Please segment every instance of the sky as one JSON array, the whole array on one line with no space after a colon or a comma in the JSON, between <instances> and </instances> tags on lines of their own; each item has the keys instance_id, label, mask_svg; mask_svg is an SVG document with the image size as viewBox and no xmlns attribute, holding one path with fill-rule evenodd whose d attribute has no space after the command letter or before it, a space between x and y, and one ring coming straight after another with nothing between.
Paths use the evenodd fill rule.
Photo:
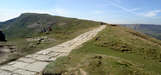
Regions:
<instances>
[{"instance_id":1,"label":"sky","mask_svg":"<svg viewBox=\"0 0 161 75\"><path fill-rule=\"evenodd\" d=\"M0 21L5 21L19 16L20 14L25 13L45 13L53 15L69 17L83 19L93 20L97 21L101 21L114 24L161 24L161 0L0 0Z\"/></svg>"}]
</instances>

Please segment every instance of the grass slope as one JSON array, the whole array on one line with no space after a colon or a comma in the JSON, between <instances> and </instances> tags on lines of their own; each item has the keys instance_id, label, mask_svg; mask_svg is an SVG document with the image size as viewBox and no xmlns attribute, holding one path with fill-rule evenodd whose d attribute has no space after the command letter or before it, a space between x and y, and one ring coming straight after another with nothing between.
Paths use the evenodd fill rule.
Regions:
<instances>
[{"instance_id":1,"label":"grass slope","mask_svg":"<svg viewBox=\"0 0 161 75\"><path fill-rule=\"evenodd\" d=\"M5 23L3 23L3 27L2 27L6 34L8 38L8 42L10 42L15 45L17 46L17 52L18 53L9 55L9 58L7 62L11 60L14 60L22 56L29 54L45 49L56 45L66 41L72 39L77 36L94 28L99 26L101 24L98 22L86 20L83 20L71 18L62 17L56 16L52 16L47 14L43 14L27 13L28 14L23 14L19 17L8 21ZM47 33L42 33L36 30L40 30L39 25L38 26L34 26L32 27L36 22L41 22L45 25L46 25L50 24L52 27L52 31L51 31ZM27 39L26 37L34 38L43 37L41 36L45 36L48 38L47 41L40 43L38 42L40 41L30 41L32 42L25 40ZM31 28L27 26L31 26L32 28ZM7 26L7 30L6 28ZM10 35L11 34L13 35ZM33 46L35 47L32 47Z\"/></svg>"},{"instance_id":2,"label":"grass slope","mask_svg":"<svg viewBox=\"0 0 161 75\"><path fill-rule=\"evenodd\" d=\"M93 39L88 42L87 42L81 47L72 51L69 56L65 57L62 57L51 63L46 67L43 73L45 75L160 75L161 73L161 47L160 48L161 43L160 41L147 36L143 34L139 33L127 28L119 26L112 26L108 25L106 29L105 29L101 32Z\"/></svg>"},{"instance_id":3,"label":"grass slope","mask_svg":"<svg viewBox=\"0 0 161 75\"><path fill-rule=\"evenodd\" d=\"M30 37L34 36L39 35L43 28L47 28L50 27L52 28L54 32L61 32L59 31L63 32L67 30L68 29L72 28L72 26L76 28L77 27L81 27L82 25L88 27L90 26L88 25L94 24L92 25L98 24L97 22L86 20L82 20L74 18L70 18L58 16L54 16L47 14L28 13L25 13L16 18L9 20L5 22L2 22L1 27L0 27L4 32L6 35L8 40L18 38L23 38Z\"/></svg>"}]
</instances>

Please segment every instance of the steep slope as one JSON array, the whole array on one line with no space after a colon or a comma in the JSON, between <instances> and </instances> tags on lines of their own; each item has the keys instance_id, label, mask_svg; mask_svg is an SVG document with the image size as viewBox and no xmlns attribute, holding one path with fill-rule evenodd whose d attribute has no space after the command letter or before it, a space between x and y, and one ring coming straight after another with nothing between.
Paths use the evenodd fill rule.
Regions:
<instances>
[{"instance_id":1,"label":"steep slope","mask_svg":"<svg viewBox=\"0 0 161 75\"><path fill-rule=\"evenodd\" d=\"M161 25L157 25L147 24L125 24L125 26L131 28L135 30L143 33L158 39L161 40Z\"/></svg>"},{"instance_id":2,"label":"steep slope","mask_svg":"<svg viewBox=\"0 0 161 75\"><path fill-rule=\"evenodd\" d=\"M105 74L112 75L160 75L161 73L160 68L161 70L161 43L160 41L140 33L124 27L113 25L107 25L106 29L105 29L101 32L93 39L86 43L81 47L72 51L69 56L65 57L62 57L58 59L54 62L48 65L44 71L44 75L65 75L72 75L70 74L79 75L107 75Z\"/></svg>"}]
</instances>

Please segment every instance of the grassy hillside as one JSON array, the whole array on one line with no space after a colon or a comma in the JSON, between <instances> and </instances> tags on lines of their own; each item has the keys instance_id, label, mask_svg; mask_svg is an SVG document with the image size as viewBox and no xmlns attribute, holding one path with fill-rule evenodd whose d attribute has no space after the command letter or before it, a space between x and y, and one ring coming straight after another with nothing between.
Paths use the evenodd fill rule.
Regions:
<instances>
[{"instance_id":1,"label":"grassy hillside","mask_svg":"<svg viewBox=\"0 0 161 75\"><path fill-rule=\"evenodd\" d=\"M48 14L43 14L29 13L25 13L23 14L18 17L7 21L2 23L2 27L0 28L5 32L8 39L16 38L20 38L31 37L37 35L43 31L43 29L46 29L47 32L48 27L52 28L55 32L58 30L62 32L67 30L63 30L66 29L73 27L73 29L76 25L78 27L83 25L88 27L90 23L91 24L95 25L97 23L93 21L82 20L73 18L69 18L57 16L53 16Z\"/></svg>"},{"instance_id":2,"label":"grassy hillside","mask_svg":"<svg viewBox=\"0 0 161 75\"><path fill-rule=\"evenodd\" d=\"M135 30L143 33L158 39L161 40L161 26L159 25L145 24L135 24L137 25L133 24L128 24L130 25L126 24L128 25L124 25L130 28L135 29Z\"/></svg>"},{"instance_id":3,"label":"grassy hillside","mask_svg":"<svg viewBox=\"0 0 161 75\"><path fill-rule=\"evenodd\" d=\"M17 46L17 49L16 54L13 54L9 55L9 59L7 60L13 60L18 58L19 57L36 52L50 47L54 46L63 42L71 39L77 36L94 28L99 26L101 24L98 22L86 20L82 20L73 18L69 18L57 16L53 16L46 14L24 13L26 14L22 14L21 16L11 20L4 22L2 27L1 27L6 35L9 43L10 41L12 44ZM42 30L42 26L43 24L43 28L51 27L51 31L41 32ZM32 39L40 39L38 40L32 41ZM28 41L29 40L31 41Z\"/></svg>"},{"instance_id":4,"label":"grassy hillside","mask_svg":"<svg viewBox=\"0 0 161 75\"><path fill-rule=\"evenodd\" d=\"M48 65L44 71L44 75L160 75L161 73L161 43L160 41L140 33L124 27L118 26L112 26L108 25L106 29L105 29L101 32L93 39L86 43L81 47L72 51L69 56L65 57L62 57L58 59L54 62Z\"/></svg>"}]
</instances>

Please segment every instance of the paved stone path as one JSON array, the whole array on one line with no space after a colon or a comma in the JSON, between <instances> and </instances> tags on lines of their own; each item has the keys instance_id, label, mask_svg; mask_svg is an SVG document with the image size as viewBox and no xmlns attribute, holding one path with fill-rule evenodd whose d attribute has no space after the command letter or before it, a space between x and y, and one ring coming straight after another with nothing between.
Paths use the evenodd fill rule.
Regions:
<instances>
[{"instance_id":1,"label":"paved stone path","mask_svg":"<svg viewBox=\"0 0 161 75\"><path fill-rule=\"evenodd\" d=\"M88 32L84 33L77 37L72 40L68 41L56 46L40 51L34 54L28 55L24 57L19 58L18 60L14 61L2 66L0 66L0 75L37 75L44 69L46 65L53 61L57 58L61 56L67 56L72 50L73 49L81 45L87 41L91 39L96 36L97 33L102 30L107 26L103 25L95 29Z\"/></svg>"}]
</instances>

